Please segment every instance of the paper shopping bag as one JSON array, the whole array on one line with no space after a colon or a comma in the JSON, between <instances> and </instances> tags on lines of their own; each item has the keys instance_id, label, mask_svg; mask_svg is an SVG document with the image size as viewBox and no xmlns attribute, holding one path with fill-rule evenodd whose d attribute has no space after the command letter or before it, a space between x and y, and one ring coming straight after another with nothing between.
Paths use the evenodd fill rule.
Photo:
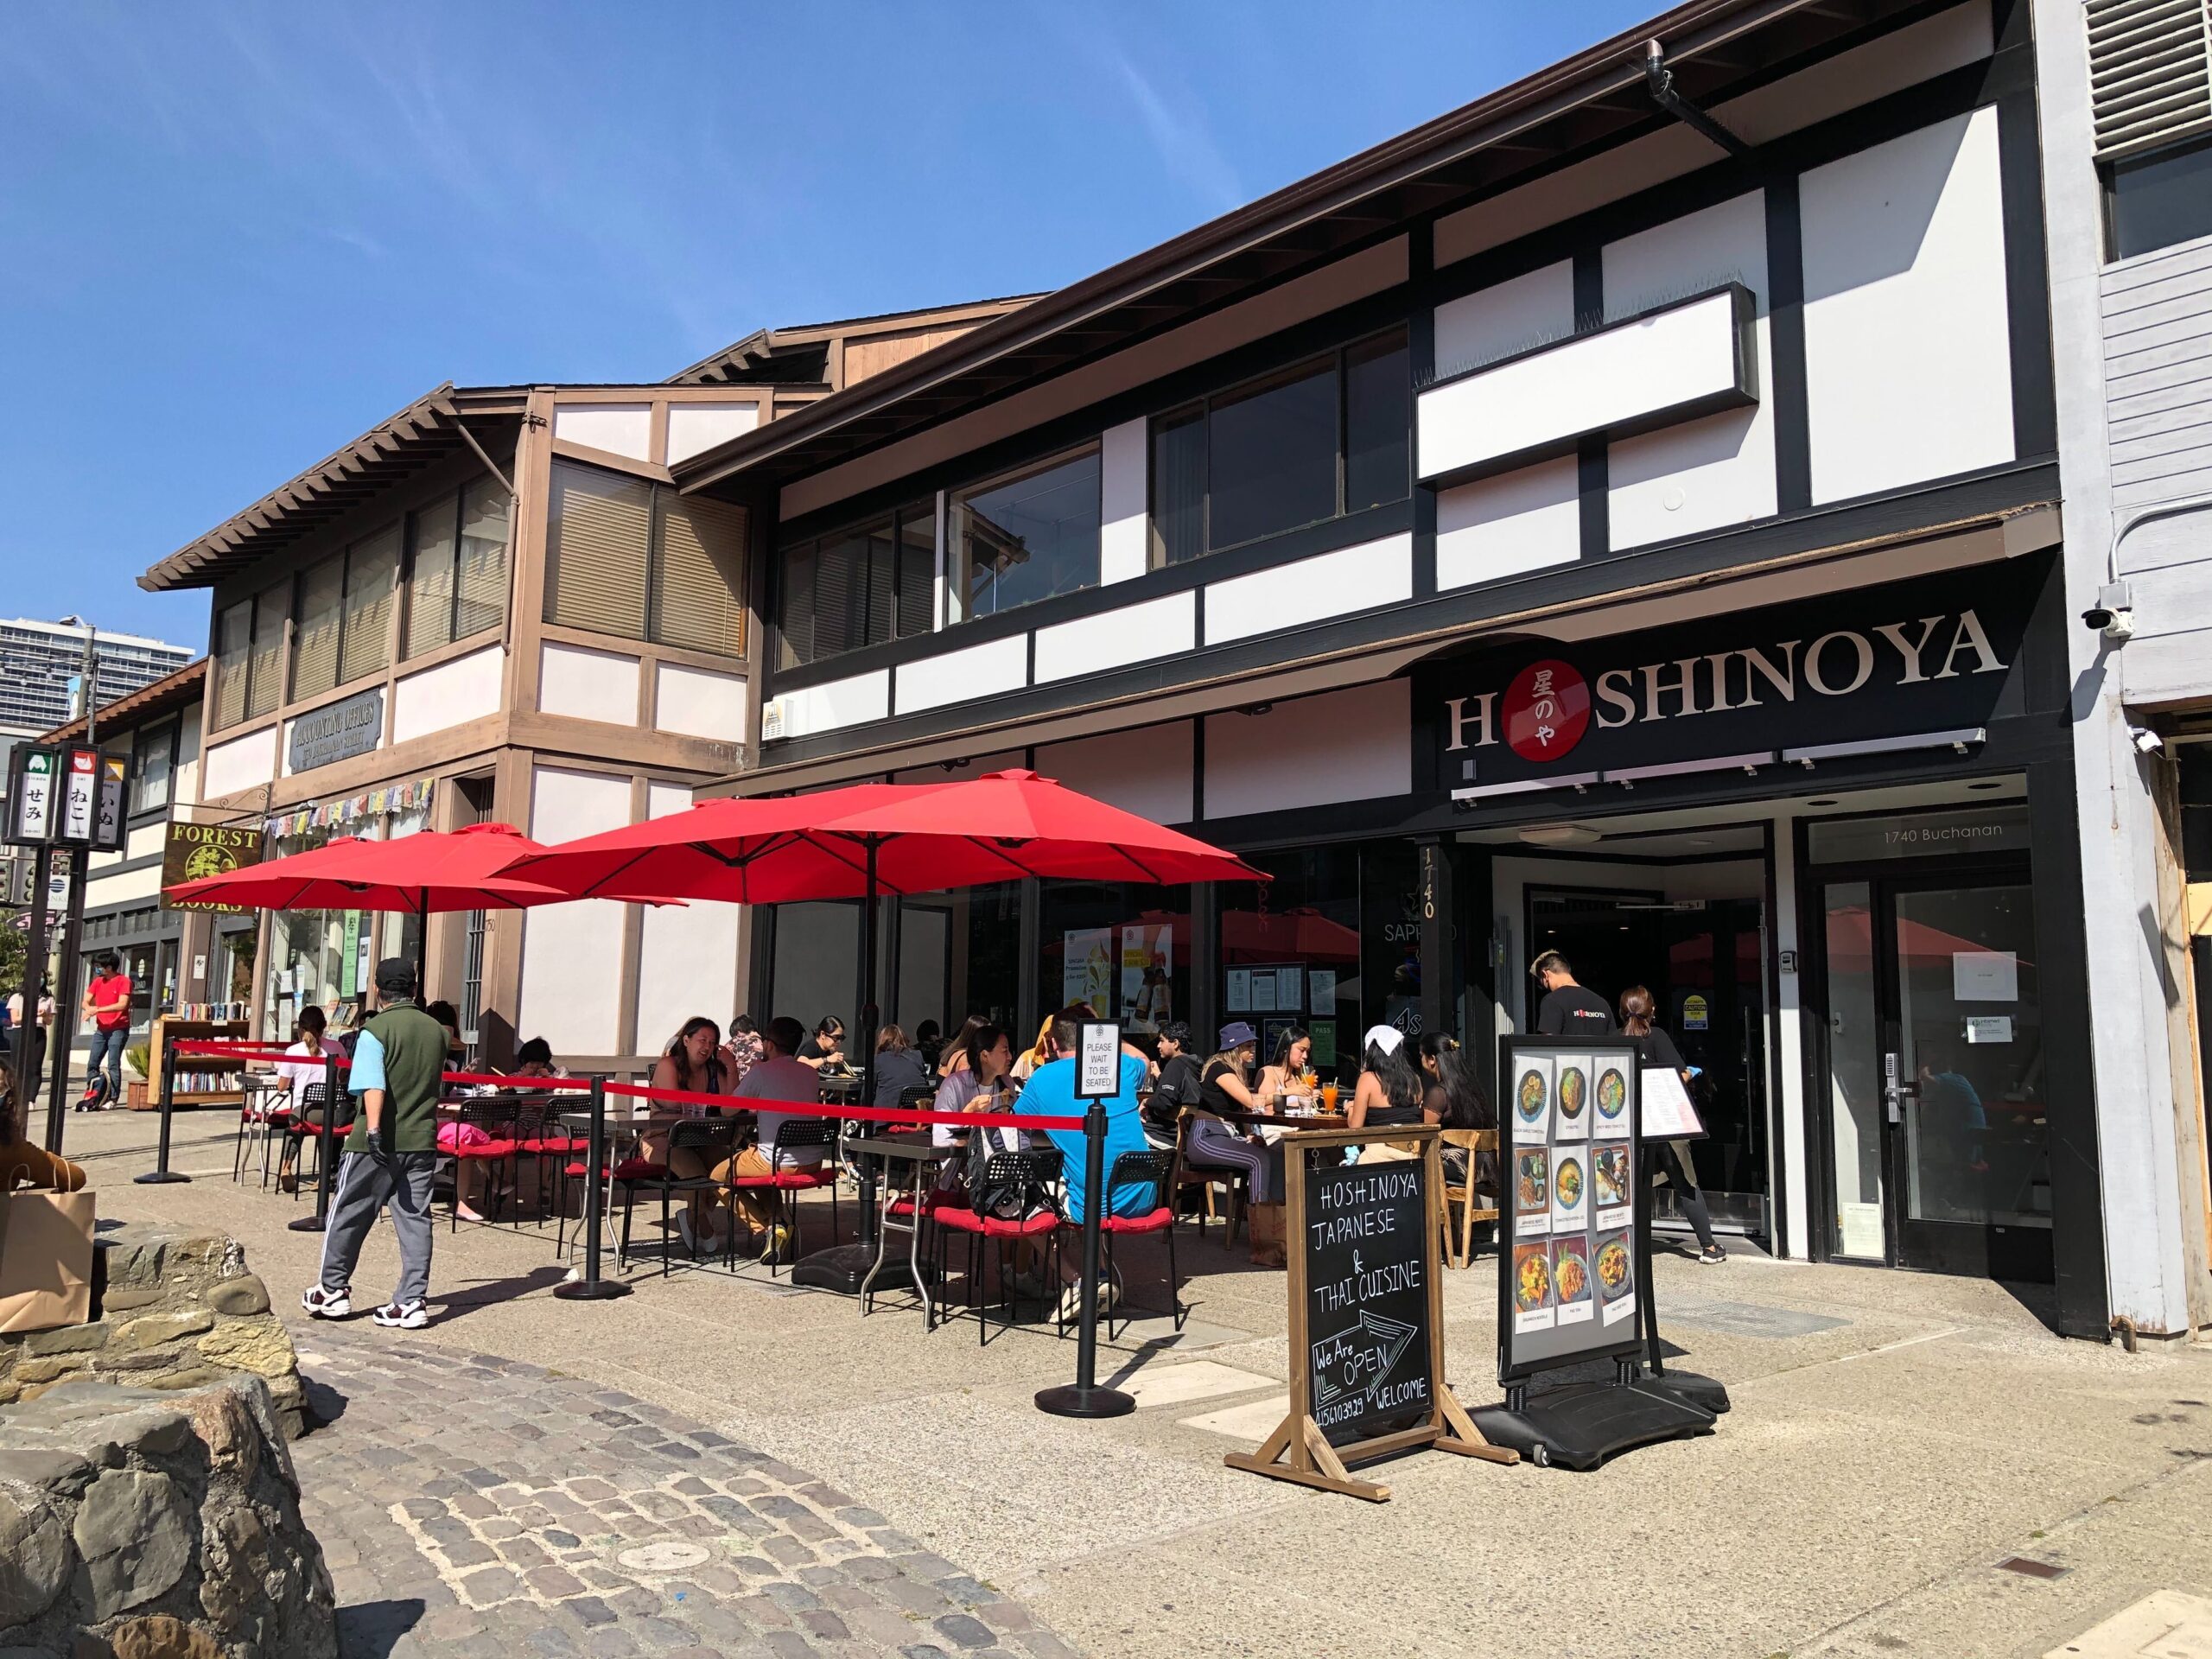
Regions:
<instances>
[{"instance_id":1,"label":"paper shopping bag","mask_svg":"<svg viewBox=\"0 0 2212 1659\"><path fill-rule=\"evenodd\" d=\"M71 1193L25 1190L0 1194L0 1332L24 1332L86 1323L90 1318L95 1211L94 1193L87 1190Z\"/></svg>"}]
</instances>

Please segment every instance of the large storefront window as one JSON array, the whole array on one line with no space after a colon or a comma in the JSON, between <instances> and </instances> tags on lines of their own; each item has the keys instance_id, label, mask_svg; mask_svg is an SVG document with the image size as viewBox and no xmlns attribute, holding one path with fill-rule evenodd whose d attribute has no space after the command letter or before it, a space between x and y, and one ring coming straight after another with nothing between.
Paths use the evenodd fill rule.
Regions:
<instances>
[{"instance_id":1,"label":"large storefront window","mask_svg":"<svg viewBox=\"0 0 2212 1659\"><path fill-rule=\"evenodd\" d=\"M289 1040L300 1014L308 1006L320 1006L335 1027L353 1024L365 1008L376 961L385 955L415 956L421 924L419 918L353 910L273 912L270 918L270 959L263 988L263 1038ZM273 840L269 856L287 856L322 846L337 836L350 835L366 839L395 839L428 827L428 798L402 811L339 823L308 826Z\"/></svg>"},{"instance_id":2,"label":"large storefront window","mask_svg":"<svg viewBox=\"0 0 2212 1659\"><path fill-rule=\"evenodd\" d=\"M897 914L899 965L895 994L886 997L887 1017L895 1020L912 1035L926 1021L934 1021L948 1037L970 1013L1013 1030L1019 1025L1022 887L1020 882L1004 882L947 893L900 899Z\"/></svg>"},{"instance_id":3,"label":"large storefront window","mask_svg":"<svg viewBox=\"0 0 2212 1659\"><path fill-rule=\"evenodd\" d=\"M1131 1036L1147 1036L1168 1020L1187 1019L1191 1007L1191 888L1049 881L1041 886L1039 1014L1081 1001L1120 1023Z\"/></svg>"},{"instance_id":4,"label":"large storefront window","mask_svg":"<svg viewBox=\"0 0 2212 1659\"><path fill-rule=\"evenodd\" d=\"M1313 1037L1313 1063L1319 1072L1349 1082L1357 1077L1361 1035L1370 1024L1389 1024L1413 1038L1421 1033L1421 976L1416 849L1409 841L1388 841L1254 855L1276 878L1259 890L1239 883L1222 887L1219 1007L1224 1021L1245 1020L1261 1033L1263 1054L1271 1054L1282 1031L1302 1026Z\"/></svg>"}]
</instances>

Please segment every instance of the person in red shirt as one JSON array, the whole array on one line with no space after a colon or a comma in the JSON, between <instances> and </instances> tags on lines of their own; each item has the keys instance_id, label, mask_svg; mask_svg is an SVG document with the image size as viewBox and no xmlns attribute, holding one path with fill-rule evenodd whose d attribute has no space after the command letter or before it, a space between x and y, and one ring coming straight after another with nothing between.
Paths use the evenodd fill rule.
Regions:
<instances>
[{"instance_id":1,"label":"person in red shirt","mask_svg":"<svg viewBox=\"0 0 2212 1659\"><path fill-rule=\"evenodd\" d=\"M91 1025L91 1044L87 1061L87 1084L78 1109L100 1109L120 1103L123 1096L121 1063L130 1034L132 981L120 970L118 958L111 954L101 957L84 997L83 1012Z\"/></svg>"}]
</instances>

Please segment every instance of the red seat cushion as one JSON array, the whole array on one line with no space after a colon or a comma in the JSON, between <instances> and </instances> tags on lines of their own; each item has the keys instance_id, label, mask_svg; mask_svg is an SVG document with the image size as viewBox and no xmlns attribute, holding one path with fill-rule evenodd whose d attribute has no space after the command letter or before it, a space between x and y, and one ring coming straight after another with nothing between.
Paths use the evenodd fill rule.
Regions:
<instances>
[{"instance_id":1,"label":"red seat cushion","mask_svg":"<svg viewBox=\"0 0 2212 1659\"><path fill-rule=\"evenodd\" d=\"M1173 1210L1163 1206L1142 1216L1133 1217L1109 1215L1100 1218L1100 1230L1103 1233L1127 1234L1141 1234L1163 1230L1173 1225Z\"/></svg>"},{"instance_id":2,"label":"red seat cushion","mask_svg":"<svg viewBox=\"0 0 2212 1659\"><path fill-rule=\"evenodd\" d=\"M653 1180L661 1179L666 1174L666 1166L647 1158L638 1157L621 1160L613 1166L613 1178L619 1181Z\"/></svg>"},{"instance_id":3,"label":"red seat cushion","mask_svg":"<svg viewBox=\"0 0 2212 1659\"><path fill-rule=\"evenodd\" d=\"M912 1198L899 1198L891 1202L887 1213L899 1216L912 1216L916 1213L917 1205ZM946 1202L932 1192L925 1197L920 1206L923 1214L934 1215Z\"/></svg>"},{"instance_id":4,"label":"red seat cushion","mask_svg":"<svg viewBox=\"0 0 2212 1659\"><path fill-rule=\"evenodd\" d=\"M992 1237L1035 1236L1048 1234L1058 1227L1061 1218L1048 1210L1020 1220L1011 1220L994 1216L979 1216L970 1209L942 1205L933 1211L932 1218L941 1226Z\"/></svg>"},{"instance_id":5,"label":"red seat cushion","mask_svg":"<svg viewBox=\"0 0 2212 1659\"><path fill-rule=\"evenodd\" d=\"M450 1150L452 1155L466 1160L494 1160L513 1155L518 1148L518 1143L512 1140L494 1140Z\"/></svg>"},{"instance_id":6,"label":"red seat cushion","mask_svg":"<svg viewBox=\"0 0 2212 1659\"><path fill-rule=\"evenodd\" d=\"M588 1151L588 1143L585 1139L564 1136L524 1140L519 1143L520 1151L533 1155L563 1155Z\"/></svg>"},{"instance_id":7,"label":"red seat cushion","mask_svg":"<svg viewBox=\"0 0 2212 1659\"><path fill-rule=\"evenodd\" d=\"M740 1175L732 1178L727 1184L736 1189L758 1189L804 1190L835 1185L837 1177L834 1172L810 1170L789 1170L766 1175Z\"/></svg>"}]
</instances>

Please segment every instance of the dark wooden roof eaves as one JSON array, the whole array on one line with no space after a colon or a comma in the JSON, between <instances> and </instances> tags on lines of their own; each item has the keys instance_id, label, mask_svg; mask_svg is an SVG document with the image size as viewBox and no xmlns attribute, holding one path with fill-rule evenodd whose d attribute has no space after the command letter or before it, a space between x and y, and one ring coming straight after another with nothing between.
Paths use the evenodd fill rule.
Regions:
<instances>
[{"instance_id":1,"label":"dark wooden roof eaves","mask_svg":"<svg viewBox=\"0 0 2212 1659\"><path fill-rule=\"evenodd\" d=\"M953 322L989 317L1033 303L1043 296L1031 294L982 300L953 306L937 306L827 322L760 329L668 378L668 385L756 384L770 378L779 381L789 377L780 372L772 377L763 372L771 365L782 365L779 359L823 358L831 340L920 327L933 321Z\"/></svg>"},{"instance_id":2,"label":"dark wooden roof eaves","mask_svg":"<svg viewBox=\"0 0 2212 1659\"><path fill-rule=\"evenodd\" d=\"M1921 6L1920 0L1690 0L1660 16L1484 98L976 328L950 342L692 458L673 470L682 488L704 490L742 471L749 482L784 480L817 470L1158 334L1373 241L1424 215L1464 206L1581 156L1669 124L1643 90L1643 42L1663 42L1679 93L1698 105L1719 100L1770 77L1779 67Z\"/></svg>"},{"instance_id":3,"label":"dark wooden roof eaves","mask_svg":"<svg viewBox=\"0 0 2212 1659\"><path fill-rule=\"evenodd\" d=\"M225 575L312 533L399 480L444 459L467 443L461 430L463 419L512 419L524 414L528 401L526 387L456 389L448 381L418 398L248 507L151 567L137 581L150 592L213 586Z\"/></svg>"},{"instance_id":4,"label":"dark wooden roof eaves","mask_svg":"<svg viewBox=\"0 0 2212 1659\"><path fill-rule=\"evenodd\" d=\"M167 676L105 705L98 712L99 728L105 730L120 727L132 729L200 698L209 671L209 659L203 656ZM83 733L85 723L81 717L40 735L35 741L44 744L65 741Z\"/></svg>"}]
</instances>

